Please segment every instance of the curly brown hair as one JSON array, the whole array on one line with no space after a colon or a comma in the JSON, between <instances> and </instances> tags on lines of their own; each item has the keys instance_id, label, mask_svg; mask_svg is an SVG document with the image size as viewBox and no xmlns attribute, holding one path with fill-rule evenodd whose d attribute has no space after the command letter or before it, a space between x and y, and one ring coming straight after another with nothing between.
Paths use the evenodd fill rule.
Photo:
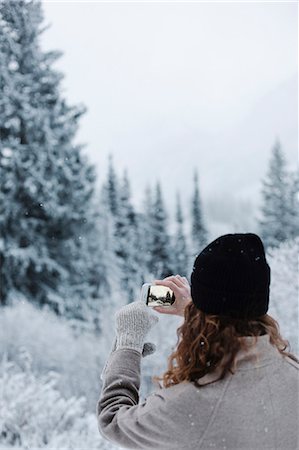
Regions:
<instances>
[{"instance_id":1,"label":"curly brown hair","mask_svg":"<svg viewBox=\"0 0 299 450\"><path fill-rule=\"evenodd\" d=\"M192 301L186 305L184 313L184 322L177 330L177 347L168 358L168 368L162 376L153 376L152 381L158 383L160 379L166 388L181 382L192 381L198 387L202 386L196 382L209 373L219 371L219 376L214 382L224 378L229 371L233 375L236 364L236 355L241 350L247 350L257 342L257 337L268 333L270 343L278 349L281 354L288 356L295 361L299 362L296 356L286 350L290 347L289 341L282 338L277 321L268 314L259 317L253 320L236 319L225 316L207 314L197 309ZM253 342L241 338L245 336L255 336Z\"/></svg>"}]
</instances>

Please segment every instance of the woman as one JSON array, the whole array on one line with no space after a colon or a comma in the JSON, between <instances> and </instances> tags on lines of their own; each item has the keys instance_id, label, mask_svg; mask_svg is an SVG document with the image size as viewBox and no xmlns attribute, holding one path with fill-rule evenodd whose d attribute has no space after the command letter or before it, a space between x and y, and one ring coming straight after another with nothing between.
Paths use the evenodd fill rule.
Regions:
<instances>
[{"instance_id":1,"label":"woman","mask_svg":"<svg viewBox=\"0 0 299 450\"><path fill-rule=\"evenodd\" d=\"M146 334L159 318L142 302L136 301L121 308L116 314L116 337L113 348L102 374L103 384L96 411L100 433L110 441L126 448L137 449L175 450L196 449L298 449L298 359L286 350L289 344L280 335L277 322L267 314L269 303L270 268L266 260L263 243L257 235L250 233L224 235L213 241L196 257L191 277L191 290L186 278L176 275L155 282L172 288L177 299L172 310L155 307L156 312L184 315L184 323L177 329L178 341L177 347L168 360L168 369L162 378L154 377L154 381L161 379L164 384L139 404L141 358L154 350L150 343L144 344Z\"/></svg>"}]
</instances>

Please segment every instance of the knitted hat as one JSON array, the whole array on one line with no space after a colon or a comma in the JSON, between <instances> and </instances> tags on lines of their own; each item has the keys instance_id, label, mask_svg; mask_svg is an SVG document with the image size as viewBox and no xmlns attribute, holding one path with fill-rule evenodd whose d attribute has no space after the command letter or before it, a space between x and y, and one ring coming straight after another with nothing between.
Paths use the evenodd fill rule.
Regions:
<instances>
[{"instance_id":1,"label":"knitted hat","mask_svg":"<svg viewBox=\"0 0 299 450\"><path fill-rule=\"evenodd\" d=\"M191 297L196 307L208 314L223 315L236 318L254 318L267 313L269 302L270 278L270 268L267 263L263 243L257 235L252 233L230 234L221 236L212 242L197 255L191 276Z\"/></svg>"}]
</instances>

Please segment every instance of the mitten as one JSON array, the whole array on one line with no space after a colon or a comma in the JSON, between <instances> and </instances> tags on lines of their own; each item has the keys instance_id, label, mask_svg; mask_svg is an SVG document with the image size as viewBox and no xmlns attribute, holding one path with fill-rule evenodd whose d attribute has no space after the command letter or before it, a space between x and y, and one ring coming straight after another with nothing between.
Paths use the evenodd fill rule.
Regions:
<instances>
[{"instance_id":1,"label":"mitten","mask_svg":"<svg viewBox=\"0 0 299 450\"><path fill-rule=\"evenodd\" d=\"M159 318L151 312L144 302L139 300L124 306L115 313L116 325L116 334L117 338L116 345L116 349L123 348L133 348L141 353L151 351L150 348L144 350L144 341L146 336L149 331L159 320Z\"/></svg>"}]
</instances>

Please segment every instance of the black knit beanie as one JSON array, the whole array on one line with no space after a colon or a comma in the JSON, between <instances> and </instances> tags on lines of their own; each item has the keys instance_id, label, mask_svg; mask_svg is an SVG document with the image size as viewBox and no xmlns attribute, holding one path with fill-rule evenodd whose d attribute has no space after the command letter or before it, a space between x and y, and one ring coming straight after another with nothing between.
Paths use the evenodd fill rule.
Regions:
<instances>
[{"instance_id":1,"label":"black knit beanie","mask_svg":"<svg viewBox=\"0 0 299 450\"><path fill-rule=\"evenodd\" d=\"M191 297L196 307L207 314L223 315L235 318L255 318L267 313L269 302L270 278L270 268L267 263L263 244L258 235L251 233L244 233L240 234L229 234L221 236L214 240L197 255L191 276Z\"/></svg>"}]
</instances>

